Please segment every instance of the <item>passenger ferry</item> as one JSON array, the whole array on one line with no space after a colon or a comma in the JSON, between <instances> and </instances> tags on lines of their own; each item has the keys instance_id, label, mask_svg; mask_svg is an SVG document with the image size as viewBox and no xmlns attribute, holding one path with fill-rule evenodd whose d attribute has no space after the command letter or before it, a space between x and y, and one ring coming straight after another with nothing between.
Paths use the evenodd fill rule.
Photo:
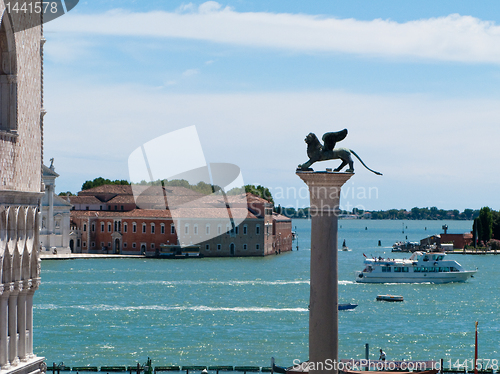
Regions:
<instances>
[{"instance_id":1,"label":"passenger ferry","mask_svg":"<svg viewBox=\"0 0 500 374\"><path fill-rule=\"evenodd\" d=\"M409 259L384 259L380 257L371 259L366 258L364 262L365 266L364 271L356 271L356 282L363 283L420 283L424 282L435 283L464 282L475 274L477 270L469 271L464 270L458 262L445 259L446 253L432 253L414 252Z\"/></svg>"}]
</instances>

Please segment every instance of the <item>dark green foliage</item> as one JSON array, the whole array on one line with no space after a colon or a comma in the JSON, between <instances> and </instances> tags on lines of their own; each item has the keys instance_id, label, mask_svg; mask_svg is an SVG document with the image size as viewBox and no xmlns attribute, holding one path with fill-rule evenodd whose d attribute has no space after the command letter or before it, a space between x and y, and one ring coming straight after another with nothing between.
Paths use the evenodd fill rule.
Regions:
<instances>
[{"instance_id":1,"label":"dark green foliage","mask_svg":"<svg viewBox=\"0 0 500 374\"><path fill-rule=\"evenodd\" d=\"M129 181L123 180L116 180L112 181L108 179L105 179L101 177L97 177L99 178L96 178L92 181L87 181L83 183L82 187L82 191L97 187L104 185L130 185Z\"/></svg>"},{"instance_id":2,"label":"dark green foliage","mask_svg":"<svg viewBox=\"0 0 500 374\"><path fill-rule=\"evenodd\" d=\"M493 216L490 207L483 207L480 211L478 219L480 223L481 231L479 232L478 239L486 243L490 240L492 236L493 224Z\"/></svg>"},{"instance_id":3,"label":"dark green foliage","mask_svg":"<svg viewBox=\"0 0 500 374\"><path fill-rule=\"evenodd\" d=\"M75 195L71 193L73 192L68 191L66 192L61 192L57 195L60 196L75 196Z\"/></svg>"},{"instance_id":4,"label":"dark green foliage","mask_svg":"<svg viewBox=\"0 0 500 374\"><path fill-rule=\"evenodd\" d=\"M252 185L245 185L245 192L250 193L251 193L268 201L269 202L274 204L274 201L271 193L268 188L264 187L260 185L256 186Z\"/></svg>"}]
</instances>

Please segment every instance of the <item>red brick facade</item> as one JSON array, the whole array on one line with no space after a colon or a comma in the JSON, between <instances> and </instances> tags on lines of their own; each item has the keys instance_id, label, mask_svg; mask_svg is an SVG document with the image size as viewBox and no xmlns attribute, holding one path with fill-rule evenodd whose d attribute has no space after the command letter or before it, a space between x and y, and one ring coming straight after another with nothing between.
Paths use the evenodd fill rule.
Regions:
<instances>
[{"instance_id":1,"label":"red brick facade","mask_svg":"<svg viewBox=\"0 0 500 374\"><path fill-rule=\"evenodd\" d=\"M71 213L72 229L70 236L70 246L73 252L92 253L143 254L154 255L162 244L188 246L194 243L199 246L201 255L212 257L235 256L263 256L292 250L292 231L290 219L273 213L273 206L265 200L249 193L244 200L246 207L243 212L245 219L240 225L233 228L228 223L226 205L209 198L200 203L205 205L182 209L183 215L179 215L180 208L171 213L169 209L137 209L135 204L130 203L134 199L131 186L114 186L108 185L80 192L78 196L70 198L75 207ZM162 196L151 197L150 206L162 207L163 201ZM192 202L193 192L189 191L176 197L180 199L189 196ZM237 202L232 205L234 215L239 206ZM184 192L179 187L180 195ZM178 236L176 230L180 230Z\"/></svg>"}]
</instances>

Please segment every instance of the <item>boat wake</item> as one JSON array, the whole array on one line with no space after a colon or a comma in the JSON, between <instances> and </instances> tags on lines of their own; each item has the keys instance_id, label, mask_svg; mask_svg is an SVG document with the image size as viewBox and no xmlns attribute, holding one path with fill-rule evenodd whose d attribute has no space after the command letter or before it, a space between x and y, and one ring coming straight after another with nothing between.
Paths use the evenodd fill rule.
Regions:
<instances>
[{"instance_id":1,"label":"boat wake","mask_svg":"<svg viewBox=\"0 0 500 374\"><path fill-rule=\"evenodd\" d=\"M216 311L239 312L297 312L301 313L308 312L308 308L283 308L261 307L211 307L202 305L196 306L172 306L154 305L132 306L127 306L107 305L103 304L99 305L82 305L66 306L51 304L41 304L34 307L36 309L54 310L59 309L79 309L89 311L132 311L145 310L168 311L191 311L212 312Z\"/></svg>"}]
</instances>

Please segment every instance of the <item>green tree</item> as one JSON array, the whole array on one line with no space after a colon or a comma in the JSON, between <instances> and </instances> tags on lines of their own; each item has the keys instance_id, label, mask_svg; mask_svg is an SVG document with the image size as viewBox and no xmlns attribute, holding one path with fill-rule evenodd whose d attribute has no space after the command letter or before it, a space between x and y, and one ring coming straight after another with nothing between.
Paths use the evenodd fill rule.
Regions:
<instances>
[{"instance_id":1,"label":"green tree","mask_svg":"<svg viewBox=\"0 0 500 374\"><path fill-rule=\"evenodd\" d=\"M478 219L480 221L481 225L481 235L477 237L485 243L489 241L490 240L492 236L493 222L493 217L491 209L488 207L484 207L480 209L480 211Z\"/></svg>"},{"instance_id":2,"label":"green tree","mask_svg":"<svg viewBox=\"0 0 500 374\"><path fill-rule=\"evenodd\" d=\"M124 180L116 180L112 181L108 179L105 179L101 177L97 177L99 178L96 178L92 181L88 181L84 182L82 186L82 190L86 190L104 185L127 185L131 184L128 181Z\"/></svg>"},{"instance_id":3,"label":"green tree","mask_svg":"<svg viewBox=\"0 0 500 374\"><path fill-rule=\"evenodd\" d=\"M68 191L66 192L61 192L57 195L60 196L75 196L72 192Z\"/></svg>"},{"instance_id":4,"label":"green tree","mask_svg":"<svg viewBox=\"0 0 500 374\"><path fill-rule=\"evenodd\" d=\"M264 199L273 204L274 204L274 201L271 193L267 187L264 187L260 185L256 186L252 185L245 185L245 192L250 193L251 193Z\"/></svg>"}]
</instances>

